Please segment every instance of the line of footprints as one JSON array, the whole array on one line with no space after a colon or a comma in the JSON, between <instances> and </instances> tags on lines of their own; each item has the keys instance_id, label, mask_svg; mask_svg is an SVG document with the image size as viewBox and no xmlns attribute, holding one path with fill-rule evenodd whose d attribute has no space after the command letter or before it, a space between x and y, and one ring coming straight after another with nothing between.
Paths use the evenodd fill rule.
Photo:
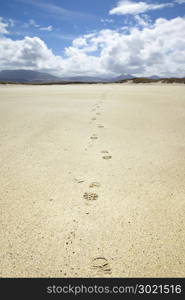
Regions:
<instances>
[{"instance_id":1,"label":"line of footprints","mask_svg":"<svg viewBox=\"0 0 185 300\"><path fill-rule=\"evenodd\" d=\"M93 192L85 192L83 196L84 199L88 201L94 201L98 199L98 194L97 194ZM100 116L101 114L101 113L97 111L100 107L100 105L102 102L101 100L99 103L95 104L91 111L94 112L96 112L96 116L91 119L92 121L96 121L97 120L97 116ZM107 150L103 150L102 152L101 150L102 155L102 159L107 160L113 159L112 158L112 157ZM97 182L93 182L89 187L91 188L95 188L100 187L100 183ZM91 138L90 136L91 141L94 141L98 139L98 138L97 134L92 134ZM103 125L99 124L96 126L100 129L103 129L104 127Z\"/></svg>"},{"instance_id":2,"label":"line of footprints","mask_svg":"<svg viewBox=\"0 0 185 300\"><path fill-rule=\"evenodd\" d=\"M110 265L108 261L105 257L101 256L93 259L91 263L91 269L95 270L97 273L106 275L107 274L111 274L111 269ZM94 192L89 191L91 192L85 192L83 196L83 197L87 202L88 203L89 202L98 200L98 195L97 193L93 191ZM92 112L96 112L96 116L91 119L93 122L97 120L97 116L99 116L102 114L101 113L97 111L100 107L99 105L103 102L102 101L98 103L93 107ZM107 150L103 150L102 152L101 150L102 158L102 159L107 160L113 159L112 158L112 157ZM93 182L89 185L89 189L97 191L96 190L101 187L101 184L98 182ZM92 134L92 136L90 138L92 142L98 140L98 138L97 134ZM97 126L99 129L103 129L104 127L103 125L99 124Z\"/></svg>"}]
</instances>

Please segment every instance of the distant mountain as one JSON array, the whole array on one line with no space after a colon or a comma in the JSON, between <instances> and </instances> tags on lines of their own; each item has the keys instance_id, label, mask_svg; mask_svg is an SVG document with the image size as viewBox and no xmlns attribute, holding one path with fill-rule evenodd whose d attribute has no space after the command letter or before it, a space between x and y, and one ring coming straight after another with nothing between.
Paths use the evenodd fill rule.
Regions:
<instances>
[{"instance_id":1,"label":"distant mountain","mask_svg":"<svg viewBox=\"0 0 185 300\"><path fill-rule=\"evenodd\" d=\"M122 75L115 77L96 77L84 76L68 77L62 78L61 77L62 81L75 82L113 82L123 80L135 78L131 75L127 74L122 74Z\"/></svg>"},{"instance_id":2,"label":"distant mountain","mask_svg":"<svg viewBox=\"0 0 185 300\"><path fill-rule=\"evenodd\" d=\"M103 76L105 77L87 76L75 76L61 77L57 77L47 73L36 71L28 70L24 69L26 70L6 70L0 71L0 82L6 82L27 83L60 83L67 83L67 82L71 83L76 82L90 83L103 82L107 83L116 82L124 82L127 80L134 80L137 82L142 80L145 81L153 80L156 81L161 79L160 77L155 75L148 77L139 78L135 77L130 74L122 74L118 76L114 77L109 77Z\"/></svg>"},{"instance_id":3,"label":"distant mountain","mask_svg":"<svg viewBox=\"0 0 185 300\"><path fill-rule=\"evenodd\" d=\"M41 84L59 84L88 83L96 83L100 82L109 83L124 83L128 81L135 84L144 83L155 83L159 82L166 83L185 83L185 77L181 78L176 78L171 77L167 78L156 76L156 75L148 77L133 77L132 75L126 74L118 75L120 76L109 78L111 77L98 77L82 76L62 77L62 78L51 75L50 74L36 71L26 70L4 70L0 72L0 84L12 83L23 83L32 84L36 83Z\"/></svg>"},{"instance_id":4,"label":"distant mountain","mask_svg":"<svg viewBox=\"0 0 185 300\"><path fill-rule=\"evenodd\" d=\"M129 74L123 74L121 75L116 77L110 80L113 81L111 80L115 81L118 81L132 79L135 77Z\"/></svg>"},{"instance_id":5,"label":"distant mountain","mask_svg":"<svg viewBox=\"0 0 185 300\"><path fill-rule=\"evenodd\" d=\"M82 76L73 76L75 77L71 76L73 77L65 77L59 78L63 81L72 82L107 82L107 79L105 78L98 77Z\"/></svg>"},{"instance_id":6,"label":"distant mountain","mask_svg":"<svg viewBox=\"0 0 185 300\"><path fill-rule=\"evenodd\" d=\"M119 76L115 77L109 77L83 76L59 77L54 76L47 73L45 73L37 71L28 70L24 69L26 70L6 70L0 71L0 81L3 82L16 82L20 83L22 82L29 83L34 82L38 83L59 82L88 82L86 83L95 82L111 82L123 80L127 79L131 79L134 77L131 75L127 74L123 74Z\"/></svg>"},{"instance_id":7,"label":"distant mountain","mask_svg":"<svg viewBox=\"0 0 185 300\"><path fill-rule=\"evenodd\" d=\"M55 76L49 74L36 71L26 70L4 70L0 72L0 81L3 82L1 81L8 82L6 81L13 82L47 82L60 81L61 79Z\"/></svg>"}]
</instances>

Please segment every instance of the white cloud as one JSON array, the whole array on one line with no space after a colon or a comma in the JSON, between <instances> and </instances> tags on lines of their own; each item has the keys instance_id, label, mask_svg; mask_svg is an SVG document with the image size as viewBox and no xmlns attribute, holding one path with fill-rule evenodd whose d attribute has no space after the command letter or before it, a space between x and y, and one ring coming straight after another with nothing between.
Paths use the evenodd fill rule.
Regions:
<instances>
[{"instance_id":1,"label":"white cloud","mask_svg":"<svg viewBox=\"0 0 185 300\"><path fill-rule=\"evenodd\" d=\"M0 34L8 34L9 33L7 29L6 29L9 25L2 20L4 19L0 17Z\"/></svg>"},{"instance_id":2,"label":"white cloud","mask_svg":"<svg viewBox=\"0 0 185 300\"><path fill-rule=\"evenodd\" d=\"M11 39L5 38L0 39L0 69L17 69L26 68L34 70L49 70L51 71L62 68L62 58L58 56L55 56L52 52L40 38L36 37L30 38L32 37L26 37L22 40L15 41Z\"/></svg>"},{"instance_id":3,"label":"white cloud","mask_svg":"<svg viewBox=\"0 0 185 300\"><path fill-rule=\"evenodd\" d=\"M161 75L172 74L180 74L184 75L185 65L185 38L184 34L185 30L185 19L179 17L169 21L165 19L158 19L154 25L150 28L147 27L141 30L133 28L130 33L131 34L115 36L115 39L102 51L102 61L105 67L106 68L114 72L126 73L130 73L142 75L147 74L157 74ZM112 33L111 38L113 37L114 33Z\"/></svg>"},{"instance_id":4,"label":"white cloud","mask_svg":"<svg viewBox=\"0 0 185 300\"><path fill-rule=\"evenodd\" d=\"M138 25L142 26L143 27L152 26L152 22L149 16L145 14L141 15L143 16L138 15L134 16L135 21L139 24Z\"/></svg>"},{"instance_id":5,"label":"white cloud","mask_svg":"<svg viewBox=\"0 0 185 300\"><path fill-rule=\"evenodd\" d=\"M87 42L85 37L79 37L81 38L76 38L73 42L73 46L78 48L82 47L87 46Z\"/></svg>"},{"instance_id":6,"label":"white cloud","mask_svg":"<svg viewBox=\"0 0 185 300\"><path fill-rule=\"evenodd\" d=\"M51 32L53 29L53 27L51 25L47 27L42 27L38 30L44 31L48 31Z\"/></svg>"},{"instance_id":7,"label":"white cloud","mask_svg":"<svg viewBox=\"0 0 185 300\"><path fill-rule=\"evenodd\" d=\"M118 2L117 6L109 11L109 14L112 15L114 14L119 15L133 14L134 15L146 12L146 11L162 9L162 8L170 6L173 6L173 3L156 4L143 2L136 2L129 0L122 0Z\"/></svg>"},{"instance_id":8,"label":"white cloud","mask_svg":"<svg viewBox=\"0 0 185 300\"><path fill-rule=\"evenodd\" d=\"M28 69L45 71L59 76L86 75L90 76L111 75L117 75L123 73L128 73L141 76L153 74L167 76L171 75L176 76L185 75L185 18L179 17L169 20L161 18L156 20L153 25L147 22L147 17L137 18L137 22L143 23L141 27L136 26L131 28L130 31L125 32L107 29L84 35L73 40L71 47L66 47L64 56L56 56L39 37L26 37L21 40L13 40L4 36L0 37L0 69Z\"/></svg>"}]
</instances>

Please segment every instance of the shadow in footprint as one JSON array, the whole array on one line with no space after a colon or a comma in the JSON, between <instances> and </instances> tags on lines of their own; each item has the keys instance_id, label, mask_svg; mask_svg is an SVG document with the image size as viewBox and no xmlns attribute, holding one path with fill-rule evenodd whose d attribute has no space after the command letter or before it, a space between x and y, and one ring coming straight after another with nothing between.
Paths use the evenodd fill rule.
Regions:
<instances>
[{"instance_id":1,"label":"shadow in footprint","mask_svg":"<svg viewBox=\"0 0 185 300\"><path fill-rule=\"evenodd\" d=\"M90 193L86 192L85 194L84 192L83 198L86 200L90 201L94 201L98 199L98 195L95 193Z\"/></svg>"},{"instance_id":2,"label":"shadow in footprint","mask_svg":"<svg viewBox=\"0 0 185 300\"><path fill-rule=\"evenodd\" d=\"M94 135L89 138L93 140L99 139L98 138L98 137Z\"/></svg>"},{"instance_id":3,"label":"shadow in footprint","mask_svg":"<svg viewBox=\"0 0 185 300\"><path fill-rule=\"evenodd\" d=\"M106 155L102 157L103 159L108 160L112 159L112 156L108 155Z\"/></svg>"}]
</instances>

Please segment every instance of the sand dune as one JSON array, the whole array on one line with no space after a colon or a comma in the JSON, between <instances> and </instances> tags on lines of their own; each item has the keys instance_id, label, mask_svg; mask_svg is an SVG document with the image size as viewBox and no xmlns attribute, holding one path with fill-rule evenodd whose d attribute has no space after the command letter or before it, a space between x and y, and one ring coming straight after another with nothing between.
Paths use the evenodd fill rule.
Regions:
<instances>
[{"instance_id":1,"label":"sand dune","mask_svg":"<svg viewBox=\"0 0 185 300\"><path fill-rule=\"evenodd\" d=\"M0 232L0 276L7 277L185 277L185 221L184 217L185 209L185 87L181 85L103 85L38 86L0 86L0 194L1 209Z\"/></svg>"}]
</instances>

